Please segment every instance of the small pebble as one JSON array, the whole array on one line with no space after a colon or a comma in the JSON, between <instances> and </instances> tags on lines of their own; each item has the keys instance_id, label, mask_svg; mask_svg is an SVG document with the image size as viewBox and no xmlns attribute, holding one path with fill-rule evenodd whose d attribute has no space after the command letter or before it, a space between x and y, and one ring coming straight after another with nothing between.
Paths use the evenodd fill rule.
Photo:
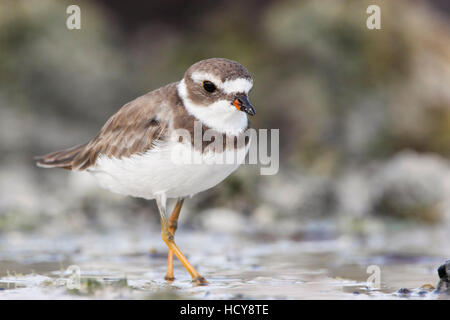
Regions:
<instances>
[{"instance_id":1,"label":"small pebble","mask_svg":"<svg viewBox=\"0 0 450 320\"><path fill-rule=\"evenodd\" d=\"M433 285L429 284L425 284L420 287L421 290L430 291L434 290L436 288Z\"/></svg>"},{"instance_id":2,"label":"small pebble","mask_svg":"<svg viewBox=\"0 0 450 320\"><path fill-rule=\"evenodd\" d=\"M428 291L419 291L418 294L420 296L424 296L428 294L430 292Z\"/></svg>"},{"instance_id":3,"label":"small pebble","mask_svg":"<svg viewBox=\"0 0 450 320\"><path fill-rule=\"evenodd\" d=\"M402 288L400 289L396 292L402 295L409 295L411 292L412 291L407 288Z\"/></svg>"}]
</instances>

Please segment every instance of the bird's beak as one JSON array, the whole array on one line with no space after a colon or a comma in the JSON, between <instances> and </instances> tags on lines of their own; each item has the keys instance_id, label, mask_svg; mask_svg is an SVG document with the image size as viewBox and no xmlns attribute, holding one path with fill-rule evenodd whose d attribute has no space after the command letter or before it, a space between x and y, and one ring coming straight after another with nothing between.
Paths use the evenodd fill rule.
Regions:
<instances>
[{"instance_id":1,"label":"bird's beak","mask_svg":"<svg viewBox=\"0 0 450 320\"><path fill-rule=\"evenodd\" d=\"M251 116L255 115L255 113L256 113L254 108L249 101L247 95L243 94L241 95L237 95L234 100L232 104L236 107L237 110L242 111L246 113Z\"/></svg>"}]
</instances>

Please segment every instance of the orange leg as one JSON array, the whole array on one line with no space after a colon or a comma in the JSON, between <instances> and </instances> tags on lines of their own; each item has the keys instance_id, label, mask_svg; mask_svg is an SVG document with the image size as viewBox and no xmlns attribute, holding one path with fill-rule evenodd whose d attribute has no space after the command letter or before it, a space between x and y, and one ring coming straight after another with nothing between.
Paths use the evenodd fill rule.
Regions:
<instances>
[{"instance_id":1,"label":"orange leg","mask_svg":"<svg viewBox=\"0 0 450 320\"><path fill-rule=\"evenodd\" d=\"M164 195L158 195L156 198L157 204L160 212L161 218L161 236L163 241L165 242L169 249L169 257L171 252L175 255L192 277L193 282L199 285L204 285L208 283L205 278L201 276L189 262L179 249L175 242L173 233L169 230L169 226L167 217L166 212L166 199ZM170 257L169 262L170 264ZM180 207L181 210L181 204Z\"/></svg>"},{"instance_id":2,"label":"orange leg","mask_svg":"<svg viewBox=\"0 0 450 320\"><path fill-rule=\"evenodd\" d=\"M174 235L177 229L179 215L184 201L183 197L177 201L177 202L171 215L169 218L168 225L168 231ZM174 279L173 266L173 252L169 247L168 258L168 264L165 279L169 281L173 281Z\"/></svg>"}]
</instances>

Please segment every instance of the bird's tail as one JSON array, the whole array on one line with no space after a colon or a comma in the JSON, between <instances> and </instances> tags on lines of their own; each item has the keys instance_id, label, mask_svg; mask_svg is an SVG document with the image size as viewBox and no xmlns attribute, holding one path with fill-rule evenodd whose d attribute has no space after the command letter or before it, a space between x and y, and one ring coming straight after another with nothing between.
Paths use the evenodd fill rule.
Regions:
<instances>
[{"instance_id":1,"label":"bird's tail","mask_svg":"<svg viewBox=\"0 0 450 320\"><path fill-rule=\"evenodd\" d=\"M86 144L82 144L71 148L51 153L46 155L40 156L35 157L36 165L40 167L47 168L61 168L69 170L72 170L73 166L73 162L76 157L85 149Z\"/></svg>"}]
</instances>

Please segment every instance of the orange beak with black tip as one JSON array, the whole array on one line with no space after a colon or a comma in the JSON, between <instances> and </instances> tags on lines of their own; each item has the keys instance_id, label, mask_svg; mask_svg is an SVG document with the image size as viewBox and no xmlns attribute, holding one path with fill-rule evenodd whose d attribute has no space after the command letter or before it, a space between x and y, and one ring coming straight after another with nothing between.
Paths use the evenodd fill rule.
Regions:
<instances>
[{"instance_id":1,"label":"orange beak with black tip","mask_svg":"<svg viewBox=\"0 0 450 320\"><path fill-rule=\"evenodd\" d=\"M251 116L255 115L256 113L254 108L249 101L247 95L243 94L239 94L238 96L237 94L232 104L236 107L237 110L244 112Z\"/></svg>"}]
</instances>

